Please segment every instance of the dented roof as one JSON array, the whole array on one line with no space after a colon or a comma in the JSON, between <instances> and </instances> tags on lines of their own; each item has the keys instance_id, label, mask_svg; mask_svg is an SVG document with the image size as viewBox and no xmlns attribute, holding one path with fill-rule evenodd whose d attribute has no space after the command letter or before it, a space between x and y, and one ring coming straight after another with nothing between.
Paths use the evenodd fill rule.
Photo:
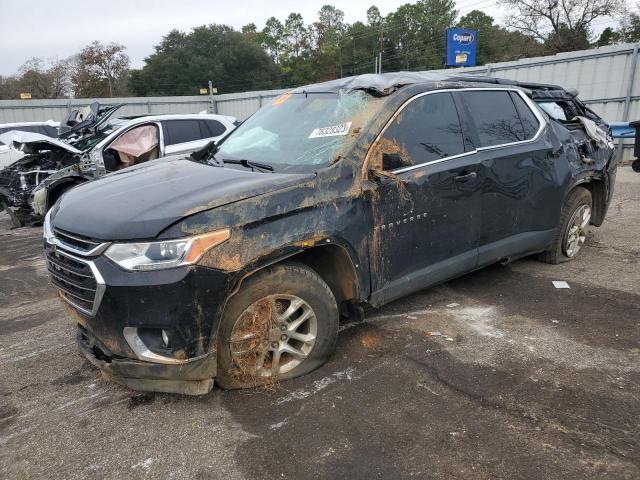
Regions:
<instances>
[{"instance_id":1,"label":"dented roof","mask_svg":"<svg viewBox=\"0 0 640 480\"><path fill-rule=\"evenodd\" d=\"M293 93L316 92L332 92L360 90L364 90L376 95L383 96L390 95L398 89L407 85L432 83L436 89L439 83L448 84L441 87L449 86L453 83L462 84L481 84L517 86L526 89L564 91L563 88L555 85L539 84L527 82L521 82L505 79L473 75L451 75L434 72L406 72L402 71L377 74L366 74L348 77L304 86L292 90Z\"/></svg>"}]
</instances>

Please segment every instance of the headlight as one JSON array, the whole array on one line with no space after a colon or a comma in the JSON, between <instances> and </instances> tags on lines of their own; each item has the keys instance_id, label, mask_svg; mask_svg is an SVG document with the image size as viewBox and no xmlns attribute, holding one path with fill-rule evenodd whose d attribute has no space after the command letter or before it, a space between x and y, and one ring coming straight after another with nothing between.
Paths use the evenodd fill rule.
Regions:
<instances>
[{"instance_id":1,"label":"headlight","mask_svg":"<svg viewBox=\"0 0 640 480\"><path fill-rule=\"evenodd\" d=\"M110 246L105 253L107 257L124 269L131 271L143 271L164 269L193 264L199 261L202 256L206 251L228 239L230 235L230 229L222 229L210 233L178 239L154 242L136 243L117 243Z\"/></svg>"},{"instance_id":2,"label":"headlight","mask_svg":"<svg viewBox=\"0 0 640 480\"><path fill-rule=\"evenodd\" d=\"M51 227L50 216L50 210L45 216L43 224L43 237L48 243L54 236L53 231Z\"/></svg>"}]
</instances>

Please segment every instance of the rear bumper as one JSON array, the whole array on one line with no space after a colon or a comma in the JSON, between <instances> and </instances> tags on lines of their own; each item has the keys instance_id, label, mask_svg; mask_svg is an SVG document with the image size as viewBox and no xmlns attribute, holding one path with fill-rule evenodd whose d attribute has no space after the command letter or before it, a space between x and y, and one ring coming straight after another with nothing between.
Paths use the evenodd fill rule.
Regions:
<instances>
[{"instance_id":1,"label":"rear bumper","mask_svg":"<svg viewBox=\"0 0 640 480\"><path fill-rule=\"evenodd\" d=\"M216 357L215 352L182 364L162 364L147 362L126 358L119 358L112 354L107 347L83 327L79 326L76 339L81 352L88 361L100 369L102 373L106 378L135 390L156 392L175 393L189 395L200 395L208 393L213 387L213 380L216 374Z\"/></svg>"}]
</instances>

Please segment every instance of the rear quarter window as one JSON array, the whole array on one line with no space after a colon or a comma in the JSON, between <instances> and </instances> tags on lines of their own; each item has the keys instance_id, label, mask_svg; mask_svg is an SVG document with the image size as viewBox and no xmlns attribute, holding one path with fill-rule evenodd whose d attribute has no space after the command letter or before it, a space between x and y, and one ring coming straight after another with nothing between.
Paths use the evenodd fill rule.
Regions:
<instances>
[{"instance_id":1,"label":"rear quarter window","mask_svg":"<svg viewBox=\"0 0 640 480\"><path fill-rule=\"evenodd\" d=\"M486 147L500 145L525 140L525 131L515 106L508 91L470 91L460 93L462 101L475 127L480 147Z\"/></svg>"},{"instance_id":2,"label":"rear quarter window","mask_svg":"<svg viewBox=\"0 0 640 480\"><path fill-rule=\"evenodd\" d=\"M165 141L165 145L171 145L184 143L202 139L203 139L200 128L200 122L197 120L191 120L187 119L185 120L170 120L163 122Z\"/></svg>"},{"instance_id":3,"label":"rear quarter window","mask_svg":"<svg viewBox=\"0 0 640 480\"><path fill-rule=\"evenodd\" d=\"M523 127L525 139L530 139L534 137L538 130L540 125L538 119L520 95L514 92L511 92L512 99L516 107Z\"/></svg>"},{"instance_id":4,"label":"rear quarter window","mask_svg":"<svg viewBox=\"0 0 640 480\"><path fill-rule=\"evenodd\" d=\"M220 122L216 120L201 120L200 122L202 133L202 138L217 137L224 134L227 128Z\"/></svg>"}]
</instances>

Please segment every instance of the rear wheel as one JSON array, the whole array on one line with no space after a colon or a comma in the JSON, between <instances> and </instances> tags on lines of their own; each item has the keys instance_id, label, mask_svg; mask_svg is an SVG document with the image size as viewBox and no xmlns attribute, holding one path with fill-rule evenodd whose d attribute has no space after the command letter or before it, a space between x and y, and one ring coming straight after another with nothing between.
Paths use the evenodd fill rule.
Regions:
<instances>
[{"instance_id":1,"label":"rear wheel","mask_svg":"<svg viewBox=\"0 0 640 480\"><path fill-rule=\"evenodd\" d=\"M538 258L546 263L557 264L571 260L576 257L585 242L587 234L587 229L590 223L592 212L592 197L590 191L582 187L576 187L569 195L562 209L559 225L555 232L553 242L548 250L540 254Z\"/></svg>"},{"instance_id":2,"label":"rear wheel","mask_svg":"<svg viewBox=\"0 0 640 480\"><path fill-rule=\"evenodd\" d=\"M223 314L217 336L218 356L218 370L216 381L223 388L245 388L300 376L310 372L325 363L334 348L338 329L338 310L335 298L328 286L316 272L300 263L287 263L271 267L249 278L243 285L240 291L230 299Z\"/></svg>"}]
</instances>

